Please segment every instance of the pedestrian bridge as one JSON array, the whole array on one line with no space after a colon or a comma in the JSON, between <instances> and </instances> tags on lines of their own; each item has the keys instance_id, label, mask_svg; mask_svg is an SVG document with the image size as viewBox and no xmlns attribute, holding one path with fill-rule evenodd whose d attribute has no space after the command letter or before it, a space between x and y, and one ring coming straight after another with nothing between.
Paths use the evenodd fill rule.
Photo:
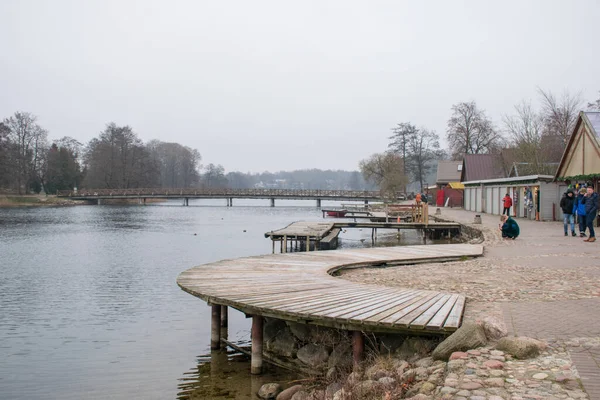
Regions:
<instances>
[{"instance_id":1,"label":"pedestrian bridge","mask_svg":"<svg viewBox=\"0 0 600 400\"><path fill-rule=\"evenodd\" d=\"M338 190L300 189L238 189L216 188L205 189L193 188L147 188L143 189L87 189L75 191L58 191L58 197L66 197L78 200L97 200L99 204L106 199L139 199L141 203L148 199L183 199L183 205L189 205L189 199L226 199L228 207L233 205L233 199L271 199L271 206L275 205L275 199L300 200L315 200L320 208L321 200L354 201L365 201L363 202L382 200L381 192L377 191Z\"/></svg>"}]
</instances>

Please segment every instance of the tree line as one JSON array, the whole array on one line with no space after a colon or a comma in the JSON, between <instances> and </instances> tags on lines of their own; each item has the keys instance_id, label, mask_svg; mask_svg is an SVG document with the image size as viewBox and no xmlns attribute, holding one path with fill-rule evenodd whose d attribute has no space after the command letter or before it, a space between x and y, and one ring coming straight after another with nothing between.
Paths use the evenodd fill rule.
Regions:
<instances>
[{"instance_id":1,"label":"tree line","mask_svg":"<svg viewBox=\"0 0 600 400\"><path fill-rule=\"evenodd\" d=\"M223 187L238 188L329 189L372 190L375 186L366 182L358 171L325 170L311 169L292 171L253 173L232 172L226 173L222 165L215 164L201 165L201 156L198 150L176 143L154 140L144 143L130 126L119 126L114 123L107 124L104 130L85 145L70 137L49 141L48 131L39 124L36 116L27 112L17 112L0 122L0 192L24 194L44 192L52 194L60 190L72 190L76 188L209 188Z\"/></svg>"},{"instance_id":2,"label":"tree line","mask_svg":"<svg viewBox=\"0 0 600 400\"><path fill-rule=\"evenodd\" d=\"M420 190L424 190L424 178L434 166L434 161L446 159L461 160L466 154L509 154L510 161L523 164L528 174L553 174L560 160L567 142L573 130L580 111L584 109L600 111L600 98L584 105L581 94L566 91L558 96L549 91L538 89L538 104L537 108L529 101L523 100L515 106L512 114L502 116L502 122L498 125L473 101L456 103L452 107L446 130L447 150L440 149L439 142L440 137L437 133L424 127L417 127L409 122L400 123L393 127L387 151L374 154L359 163L363 178L376 185L385 194L393 198L398 191L405 191L408 182L418 182Z\"/></svg>"}]
</instances>

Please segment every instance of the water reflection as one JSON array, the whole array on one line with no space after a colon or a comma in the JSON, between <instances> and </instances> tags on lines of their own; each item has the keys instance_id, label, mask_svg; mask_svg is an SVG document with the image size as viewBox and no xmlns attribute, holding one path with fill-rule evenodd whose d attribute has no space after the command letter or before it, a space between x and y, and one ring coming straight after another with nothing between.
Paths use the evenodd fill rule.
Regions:
<instances>
[{"instance_id":1,"label":"water reflection","mask_svg":"<svg viewBox=\"0 0 600 400\"><path fill-rule=\"evenodd\" d=\"M273 382L281 383L285 388L293 381L299 378L297 374L271 365L267 363L264 365L265 373L259 376L251 375L249 365L249 357L239 352L233 351L213 351L209 354L198 356L198 363L196 367L185 373L178 386L179 391L176 399L184 400L207 399L221 400L230 399L253 400L258 399L257 392L263 384Z\"/></svg>"}]
</instances>

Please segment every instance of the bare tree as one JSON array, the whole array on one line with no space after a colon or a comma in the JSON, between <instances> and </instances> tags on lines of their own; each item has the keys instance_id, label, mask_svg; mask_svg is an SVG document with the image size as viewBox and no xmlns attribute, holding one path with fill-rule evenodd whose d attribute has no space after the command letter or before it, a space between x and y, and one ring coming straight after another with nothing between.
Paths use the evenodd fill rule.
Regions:
<instances>
[{"instance_id":1,"label":"bare tree","mask_svg":"<svg viewBox=\"0 0 600 400\"><path fill-rule=\"evenodd\" d=\"M423 128L419 128L415 134L410 136L407 146L407 164L413 176L414 180L419 182L421 191L425 190L423 183L426 176L433 167L433 161L444 157L439 146L439 136L433 131Z\"/></svg>"},{"instance_id":2,"label":"bare tree","mask_svg":"<svg viewBox=\"0 0 600 400\"><path fill-rule=\"evenodd\" d=\"M542 107L541 113L544 121L544 130L546 135L557 135L561 137L564 144L566 144L573 130L583 103L581 97L581 93L570 94L567 90L558 98L551 92L538 88L538 92L540 96Z\"/></svg>"},{"instance_id":3,"label":"bare tree","mask_svg":"<svg viewBox=\"0 0 600 400\"><path fill-rule=\"evenodd\" d=\"M168 188L189 187L198 183L199 179L199 162L201 158L197 150L175 143L167 143L156 140L152 140L146 146L150 154L152 159L158 167L158 171L160 175L159 182L161 187Z\"/></svg>"},{"instance_id":4,"label":"bare tree","mask_svg":"<svg viewBox=\"0 0 600 400\"><path fill-rule=\"evenodd\" d=\"M503 140L501 135L494 127L492 122L486 115L484 110L479 109L474 101L458 103L452 106L452 115L448 121L447 126L447 138L451 154L454 159L460 159L466 154L479 154L488 153L497 149L501 146Z\"/></svg>"},{"instance_id":5,"label":"bare tree","mask_svg":"<svg viewBox=\"0 0 600 400\"><path fill-rule=\"evenodd\" d=\"M202 182L205 188L221 188L227 186L227 179L225 175L224 167L221 165L217 165L210 163L205 167L205 172L202 176Z\"/></svg>"},{"instance_id":6,"label":"bare tree","mask_svg":"<svg viewBox=\"0 0 600 400\"><path fill-rule=\"evenodd\" d=\"M15 181L19 194L22 194L24 190L27 191L32 184L38 179L44 160L43 155L47 150L47 131L37 124L37 117L31 113L25 112L17 112L12 116L4 120L4 125L9 129L8 138L11 143L11 161L14 166Z\"/></svg>"},{"instance_id":7,"label":"bare tree","mask_svg":"<svg viewBox=\"0 0 600 400\"><path fill-rule=\"evenodd\" d=\"M549 162L550 161L548 151L544 145L544 137L546 128L544 114L535 110L530 103L524 101L515 106L516 115L509 116L504 116L503 120L505 128L512 141L515 151L517 159L529 165L528 169L531 173L542 174L551 174L553 169Z\"/></svg>"},{"instance_id":8,"label":"bare tree","mask_svg":"<svg viewBox=\"0 0 600 400\"><path fill-rule=\"evenodd\" d=\"M396 199L396 193L400 191L406 186L408 179L403 169L404 161L400 156L389 152L387 153L377 153L372 155L367 159L363 160L359 163L359 167L363 176L366 181L375 183L379 188L382 194L385 198L392 199Z\"/></svg>"},{"instance_id":9,"label":"bare tree","mask_svg":"<svg viewBox=\"0 0 600 400\"><path fill-rule=\"evenodd\" d=\"M588 102L587 107L589 110L593 110L600 111L600 96L598 99L593 102Z\"/></svg>"}]
</instances>

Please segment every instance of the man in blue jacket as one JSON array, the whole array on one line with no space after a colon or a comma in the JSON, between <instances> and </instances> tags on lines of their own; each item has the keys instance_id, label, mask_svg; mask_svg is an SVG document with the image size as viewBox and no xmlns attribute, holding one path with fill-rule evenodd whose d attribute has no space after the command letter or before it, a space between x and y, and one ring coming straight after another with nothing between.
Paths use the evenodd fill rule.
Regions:
<instances>
[{"instance_id":1,"label":"man in blue jacket","mask_svg":"<svg viewBox=\"0 0 600 400\"><path fill-rule=\"evenodd\" d=\"M587 227L589 231L589 237L583 241L587 242L596 242L594 227L593 226L595 220L597 216L599 196L594 191L593 187L591 185L587 187L587 192L585 196L585 205L586 219Z\"/></svg>"},{"instance_id":2,"label":"man in blue jacket","mask_svg":"<svg viewBox=\"0 0 600 400\"><path fill-rule=\"evenodd\" d=\"M585 195L587 192L585 188L581 188L577 197L575 201L575 211L577 215L577 218L579 226L579 231L580 237L586 237L585 231L586 227L585 200Z\"/></svg>"}]
</instances>

